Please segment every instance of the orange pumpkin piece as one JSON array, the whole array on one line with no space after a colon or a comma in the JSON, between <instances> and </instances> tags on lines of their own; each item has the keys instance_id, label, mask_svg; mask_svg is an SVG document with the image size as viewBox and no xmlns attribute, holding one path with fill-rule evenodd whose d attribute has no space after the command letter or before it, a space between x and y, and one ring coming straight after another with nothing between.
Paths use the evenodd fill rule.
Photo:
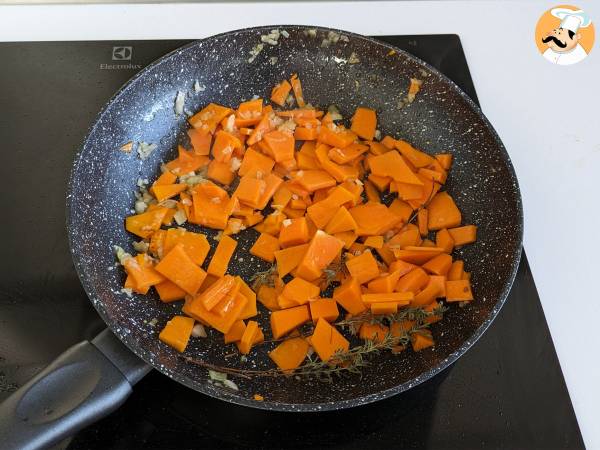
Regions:
<instances>
[{"instance_id":1,"label":"orange pumpkin piece","mask_svg":"<svg viewBox=\"0 0 600 450\"><path fill-rule=\"evenodd\" d=\"M452 257L445 253L443 253L436 256L421 266L428 272L435 275L441 275L446 276L452 265Z\"/></svg>"},{"instance_id":2,"label":"orange pumpkin piece","mask_svg":"<svg viewBox=\"0 0 600 450\"><path fill-rule=\"evenodd\" d=\"M383 302L379 303L374 303L370 304L371 314L376 315L388 315L397 313L398 309L398 303L392 302Z\"/></svg>"},{"instance_id":3,"label":"orange pumpkin piece","mask_svg":"<svg viewBox=\"0 0 600 450\"><path fill-rule=\"evenodd\" d=\"M334 162L338 164L346 164L350 163L355 160L361 155L369 150L369 147L366 145L358 143L353 143L344 148L340 148L334 147L328 150L328 157Z\"/></svg>"},{"instance_id":4,"label":"orange pumpkin piece","mask_svg":"<svg viewBox=\"0 0 600 450\"><path fill-rule=\"evenodd\" d=\"M182 353L185 349L188 343L194 324L194 319L186 316L175 316L170 320L169 320L159 335L159 339L179 352Z\"/></svg>"},{"instance_id":5,"label":"orange pumpkin piece","mask_svg":"<svg viewBox=\"0 0 600 450\"><path fill-rule=\"evenodd\" d=\"M386 244L390 249L396 251L405 248L409 246L419 246L422 242L418 228L418 227L413 224L408 224L389 240Z\"/></svg>"},{"instance_id":6,"label":"orange pumpkin piece","mask_svg":"<svg viewBox=\"0 0 600 450\"><path fill-rule=\"evenodd\" d=\"M462 218L461 214L452 197L446 192L439 192L432 199L427 208L429 212L428 215L428 228L431 230L439 230L443 228L452 228L460 225Z\"/></svg>"},{"instance_id":7,"label":"orange pumpkin piece","mask_svg":"<svg viewBox=\"0 0 600 450\"><path fill-rule=\"evenodd\" d=\"M377 324L363 323L360 328L359 337L364 340L370 340L379 343L383 342L390 331L388 326Z\"/></svg>"},{"instance_id":8,"label":"orange pumpkin piece","mask_svg":"<svg viewBox=\"0 0 600 450\"><path fill-rule=\"evenodd\" d=\"M281 295L292 301L297 305L301 305L306 303L313 299L315 299L319 296L320 288L313 284L300 278L296 277L286 284Z\"/></svg>"},{"instance_id":9,"label":"orange pumpkin piece","mask_svg":"<svg viewBox=\"0 0 600 450\"><path fill-rule=\"evenodd\" d=\"M333 299L343 307L349 314L356 315L362 313L367 309L362 301L361 296L362 294L360 284L355 278L349 277L338 287L335 288L333 294Z\"/></svg>"},{"instance_id":10,"label":"orange pumpkin piece","mask_svg":"<svg viewBox=\"0 0 600 450\"><path fill-rule=\"evenodd\" d=\"M256 209L261 210L265 208L277 190L283 182L281 178L273 173L270 173L265 180L264 190L261 191L261 194L257 204L251 205Z\"/></svg>"},{"instance_id":11,"label":"orange pumpkin piece","mask_svg":"<svg viewBox=\"0 0 600 450\"><path fill-rule=\"evenodd\" d=\"M314 203L307 208L307 214L317 227L323 229L334 216L341 205L354 200L354 195L343 186L336 186L325 199Z\"/></svg>"},{"instance_id":12,"label":"orange pumpkin piece","mask_svg":"<svg viewBox=\"0 0 600 450\"><path fill-rule=\"evenodd\" d=\"M159 186L175 184L177 179L177 176L171 172L167 170L166 171L162 173L156 181L155 181L150 189L150 192L153 193L153 187L155 186Z\"/></svg>"},{"instance_id":13,"label":"orange pumpkin piece","mask_svg":"<svg viewBox=\"0 0 600 450\"><path fill-rule=\"evenodd\" d=\"M274 253L279 250L279 240L269 234L265 233L261 233L259 237L254 244L250 249L251 254L269 262L273 262L275 259Z\"/></svg>"},{"instance_id":14,"label":"orange pumpkin piece","mask_svg":"<svg viewBox=\"0 0 600 450\"><path fill-rule=\"evenodd\" d=\"M224 235L221 238L209 265L207 271L210 274L221 277L226 273L229 262L237 246L237 241L228 236Z\"/></svg>"},{"instance_id":15,"label":"orange pumpkin piece","mask_svg":"<svg viewBox=\"0 0 600 450\"><path fill-rule=\"evenodd\" d=\"M294 149L295 141L293 135L284 131L275 130L264 134L263 139L268 147L273 158L277 163L284 161L294 159Z\"/></svg>"},{"instance_id":16,"label":"orange pumpkin piece","mask_svg":"<svg viewBox=\"0 0 600 450\"><path fill-rule=\"evenodd\" d=\"M397 338L401 337L410 332L417 322L413 321L407 320L402 320L391 323L390 328L390 334Z\"/></svg>"},{"instance_id":17,"label":"orange pumpkin piece","mask_svg":"<svg viewBox=\"0 0 600 450\"><path fill-rule=\"evenodd\" d=\"M435 159L439 162L443 169L447 171L450 170L452 163L452 155L450 154L435 154Z\"/></svg>"},{"instance_id":18,"label":"orange pumpkin piece","mask_svg":"<svg viewBox=\"0 0 600 450\"><path fill-rule=\"evenodd\" d=\"M441 186L439 183L435 182L428 178L421 175L422 174L416 174L423 182L422 196L420 198L407 200L410 206L416 209L427 206L434 197L439 190ZM430 211L427 212L430 214Z\"/></svg>"},{"instance_id":19,"label":"orange pumpkin piece","mask_svg":"<svg viewBox=\"0 0 600 450\"><path fill-rule=\"evenodd\" d=\"M390 150L394 149L395 147L396 140L390 136L388 135L387 135L381 140L381 144Z\"/></svg>"},{"instance_id":20,"label":"orange pumpkin piece","mask_svg":"<svg viewBox=\"0 0 600 450\"><path fill-rule=\"evenodd\" d=\"M346 266L351 276L357 280L359 284L363 284L373 279L380 274L379 267L376 260L373 256L370 250L368 250L358 256L346 261Z\"/></svg>"},{"instance_id":21,"label":"orange pumpkin piece","mask_svg":"<svg viewBox=\"0 0 600 450\"><path fill-rule=\"evenodd\" d=\"M209 155L212 141L212 134L208 130L191 128L186 131L189 137L195 154L204 156Z\"/></svg>"},{"instance_id":22,"label":"orange pumpkin piece","mask_svg":"<svg viewBox=\"0 0 600 450\"><path fill-rule=\"evenodd\" d=\"M195 264L202 265L210 249L210 245L207 240L204 234L191 232L181 228L171 228L166 231L163 248L164 253L168 253L175 245L182 244L185 251Z\"/></svg>"},{"instance_id":23,"label":"orange pumpkin piece","mask_svg":"<svg viewBox=\"0 0 600 450\"><path fill-rule=\"evenodd\" d=\"M325 320L325 319L321 318L318 321L313 333L310 338L310 342L316 352L323 361L328 361L337 352L347 352L349 348L349 343L337 329L331 325Z\"/></svg>"},{"instance_id":24,"label":"orange pumpkin piece","mask_svg":"<svg viewBox=\"0 0 600 450\"><path fill-rule=\"evenodd\" d=\"M279 250L274 252L274 257L277 263L277 268L279 277L282 278L298 266L306 253L306 252L310 244L302 244L300 245L294 246Z\"/></svg>"},{"instance_id":25,"label":"orange pumpkin piece","mask_svg":"<svg viewBox=\"0 0 600 450\"><path fill-rule=\"evenodd\" d=\"M388 267L388 272L392 273L399 272L401 277L410 272L418 266L399 260L396 261L392 262Z\"/></svg>"},{"instance_id":26,"label":"orange pumpkin piece","mask_svg":"<svg viewBox=\"0 0 600 450\"><path fill-rule=\"evenodd\" d=\"M280 369L285 372L292 371L300 366L308 354L309 346L308 342L303 338L297 337L295 338L287 339L281 343L270 352L268 354L271 359L278 367Z\"/></svg>"},{"instance_id":27,"label":"orange pumpkin piece","mask_svg":"<svg viewBox=\"0 0 600 450\"><path fill-rule=\"evenodd\" d=\"M390 212L388 208L383 204L379 203L370 202L365 204L356 206L348 210L358 225L357 232L360 236L365 236L382 235L399 225L402 219L396 215Z\"/></svg>"},{"instance_id":28,"label":"orange pumpkin piece","mask_svg":"<svg viewBox=\"0 0 600 450\"><path fill-rule=\"evenodd\" d=\"M435 247L427 247L407 246L403 249L399 250L394 250L394 253L397 258L406 262L413 263L411 264L421 265L425 263L441 253L443 253L443 249Z\"/></svg>"},{"instance_id":29,"label":"orange pumpkin piece","mask_svg":"<svg viewBox=\"0 0 600 450\"><path fill-rule=\"evenodd\" d=\"M291 77L290 82L297 103L300 108L306 107L306 103L303 96L302 88L300 80L297 74L293 74Z\"/></svg>"},{"instance_id":30,"label":"orange pumpkin piece","mask_svg":"<svg viewBox=\"0 0 600 450\"><path fill-rule=\"evenodd\" d=\"M422 306L426 306L432 302L438 297L440 293L438 283L430 279L428 283L425 288L418 293L411 302L411 306L415 307Z\"/></svg>"},{"instance_id":31,"label":"orange pumpkin piece","mask_svg":"<svg viewBox=\"0 0 600 450\"><path fill-rule=\"evenodd\" d=\"M206 276L206 272L193 262L193 260L189 257L182 244L178 244L168 252L160 262L156 265L155 269L165 277L174 283L189 294L196 295Z\"/></svg>"},{"instance_id":32,"label":"orange pumpkin piece","mask_svg":"<svg viewBox=\"0 0 600 450\"><path fill-rule=\"evenodd\" d=\"M258 323L254 321L249 321L240 340L236 344L240 353L244 355L249 354L251 349L254 344L264 340L264 336L258 325Z\"/></svg>"},{"instance_id":33,"label":"orange pumpkin piece","mask_svg":"<svg viewBox=\"0 0 600 450\"><path fill-rule=\"evenodd\" d=\"M370 158L369 163L370 169L373 174L380 176L393 178L395 181L410 184L421 186L424 184L411 169L402 157L397 151L393 150L383 154Z\"/></svg>"},{"instance_id":34,"label":"orange pumpkin piece","mask_svg":"<svg viewBox=\"0 0 600 450\"><path fill-rule=\"evenodd\" d=\"M386 292L382 293L376 293L362 294L361 299L364 304L369 305L376 303L395 303L400 306L404 306L409 304L413 300L414 296L412 292Z\"/></svg>"},{"instance_id":35,"label":"orange pumpkin piece","mask_svg":"<svg viewBox=\"0 0 600 450\"><path fill-rule=\"evenodd\" d=\"M331 219L327 224L325 228L325 231L330 234L342 233L343 232L356 230L358 226L352 215L350 213L344 206L340 206L337 210Z\"/></svg>"},{"instance_id":36,"label":"orange pumpkin piece","mask_svg":"<svg viewBox=\"0 0 600 450\"><path fill-rule=\"evenodd\" d=\"M249 147L245 153L238 171L238 173L241 177L247 175L256 178L258 173L265 176L271 172L275 163L275 161L269 157L259 152L252 147Z\"/></svg>"},{"instance_id":37,"label":"orange pumpkin piece","mask_svg":"<svg viewBox=\"0 0 600 450\"><path fill-rule=\"evenodd\" d=\"M364 245L372 248L379 249L383 247L384 241L384 240L383 236L370 236L365 239L364 244Z\"/></svg>"},{"instance_id":38,"label":"orange pumpkin piece","mask_svg":"<svg viewBox=\"0 0 600 450\"><path fill-rule=\"evenodd\" d=\"M243 320L236 320L233 324L227 333L224 334L224 343L227 344L234 342L239 341L242 337L246 328L246 325Z\"/></svg>"},{"instance_id":39,"label":"orange pumpkin piece","mask_svg":"<svg viewBox=\"0 0 600 450\"><path fill-rule=\"evenodd\" d=\"M333 123L321 126L318 138L318 141L333 147L344 148L356 141L357 135L352 131L347 129L341 125L336 125Z\"/></svg>"},{"instance_id":40,"label":"orange pumpkin piece","mask_svg":"<svg viewBox=\"0 0 600 450\"><path fill-rule=\"evenodd\" d=\"M309 241L309 236L306 218L300 216L299 218L287 219L282 222L282 226L279 233L279 243L282 249L283 248L300 245Z\"/></svg>"},{"instance_id":41,"label":"orange pumpkin piece","mask_svg":"<svg viewBox=\"0 0 600 450\"><path fill-rule=\"evenodd\" d=\"M178 146L178 158L169 162L164 166L174 174L180 175L187 174L195 171L209 163L209 156L198 155L193 152L185 150L182 146Z\"/></svg>"},{"instance_id":42,"label":"orange pumpkin piece","mask_svg":"<svg viewBox=\"0 0 600 450\"><path fill-rule=\"evenodd\" d=\"M195 301L201 302L207 310L211 310L225 298L232 290L237 281L232 275L226 275L214 281L214 283L193 300Z\"/></svg>"},{"instance_id":43,"label":"orange pumpkin piece","mask_svg":"<svg viewBox=\"0 0 600 450\"><path fill-rule=\"evenodd\" d=\"M242 144L239 139L232 134L220 129L216 134L214 142L211 151L215 160L227 163L230 161L235 150L241 148Z\"/></svg>"},{"instance_id":44,"label":"orange pumpkin piece","mask_svg":"<svg viewBox=\"0 0 600 450\"><path fill-rule=\"evenodd\" d=\"M169 280L165 280L155 285L155 288L159 296L160 300L164 303L168 303L179 300L183 299L187 293L185 291Z\"/></svg>"},{"instance_id":45,"label":"orange pumpkin piece","mask_svg":"<svg viewBox=\"0 0 600 450\"><path fill-rule=\"evenodd\" d=\"M166 236L166 230L159 229L152 234L150 238L149 247L148 252L152 255L160 259L162 257L164 248L164 243Z\"/></svg>"},{"instance_id":46,"label":"orange pumpkin piece","mask_svg":"<svg viewBox=\"0 0 600 450\"><path fill-rule=\"evenodd\" d=\"M322 169L326 171L340 183L346 180L353 180L359 178L359 172L357 167L349 165L342 165L334 163L328 156L329 146L321 144L316 147L315 153L316 157L322 168Z\"/></svg>"},{"instance_id":47,"label":"orange pumpkin piece","mask_svg":"<svg viewBox=\"0 0 600 450\"><path fill-rule=\"evenodd\" d=\"M373 140L375 134L377 123L376 112L370 108L359 107L356 110L351 120L351 130L361 138L367 140Z\"/></svg>"},{"instance_id":48,"label":"orange pumpkin piece","mask_svg":"<svg viewBox=\"0 0 600 450\"><path fill-rule=\"evenodd\" d=\"M390 188L390 192L396 192L399 198L403 201L417 201L423 197L424 186L393 181L392 180Z\"/></svg>"},{"instance_id":49,"label":"orange pumpkin piece","mask_svg":"<svg viewBox=\"0 0 600 450\"><path fill-rule=\"evenodd\" d=\"M416 149L411 145L407 142L402 140L398 140L394 143L396 148L402 155L407 160L416 168L426 167L431 164L434 158L427 154L421 151Z\"/></svg>"},{"instance_id":50,"label":"orange pumpkin piece","mask_svg":"<svg viewBox=\"0 0 600 450\"><path fill-rule=\"evenodd\" d=\"M243 295L239 293L231 299L225 298L221 301L227 301L227 310L225 316L206 309L201 301L196 301L196 296L191 302L187 302L181 310L197 320L207 324L224 334L228 332L236 320L238 320L240 313L248 302L247 298Z\"/></svg>"},{"instance_id":51,"label":"orange pumpkin piece","mask_svg":"<svg viewBox=\"0 0 600 450\"><path fill-rule=\"evenodd\" d=\"M163 220L169 209L160 207L141 214L130 216L125 219L125 224L126 230L144 239L148 238L153 233L160 228Z\"/></svg>"},{"instance_id":52,"label":"orange pumpkin piece","mask_svg":"<svg viewBox=\"0 0 600 450\"><path fill-rule=\"evenodd\" d=\"M339 312L336 301L332 299L326 298L321 298L309 302L310 311L313 323L316 324L319 318L322 318L329 322L335 321L339 317Z\"/></svg>"},{"instance_id":53,"label":"orange pumpkin piece","mask_svg":"<svg viewBox=\"0 0 600 450\"><path fill-rule=\"evenodd\" d=\"M275 86L272 90L270 100L280 106L284 106L285 103L289 94L292 89L292 85L286 80L284 80Z\"/></svg>"},{"instance_id":54,"label":"orange pumpkin piece","mask_svg":"<svg viewBox=\"0 0 600 450\"><path fill-rule=\"evenodd\" d=\"M449 254L453 251L454 247L454 240L447 229L443 228L436 233L436 241L435 243L436 247L443 248L444 253L448 253Z\"/></svg>"},{"instance_id":55,"label":"orange pumpkin piece","mask_svg":"<svg viewBox=\"0 0 600 450\"><path fill-rule=\"evenodd\" d=\"M258 99L250 100L239 104L238 108L235 113L236 117L235 122L236 127L247 127L255 125L259 122L262 116L263 110L263 100L259 98Z\"/></svg>"},{"instance_id":56,"label":"orange pumpkin piece","mask_svg":"<svg viewBox=\"0 0 600 450\"><path fill-rule=\"evenodd\" d=\"M164 277L153 268L152 261L146 254L142 253L132 257L126 258L123 262L124 267L128 275L128 278L131 277L130 283L137 292L145 294L151 286L155 285L164 281ZM130 287L129 285L124 287Z\"/></svg>"},{"instance_id":57,"label":"orange pumpkin piece","mask_svg":"<svg viewBox=\"0 0 600 450\"><path fill-rule=\"evenodd\" d=\"M473 225L468 225L460 227L447 229L450 235L454 241L454 246L459 246L472 243L476 241L477 226Z\"/></svg>"},{"instance_id":58,"label":"orange pumpkin piece","mask_svg":"<svg viewBox=\"0 0 600 450\"><path fill-rule=\"evenodd\" d=\"M424 311L434 314L430 315L424 319L424 322L427 323L431 324L440 321L442 318L442 316L435 313L435 310L440 307L440 305L437 301L433 301L433 302L423 308Z\"/></svg>"},{"instance_id":59,"label":"orange pumpkin piece","mask_svg":"<svg viewBox=\"0 0 600 450\"><path fill-rule=\"evenodd\" d=\"M324 170L303 170L296 173L295 180L305 189L310 192L335 186L337 181Z\"/></svg>"},{"instance_id":60,"label":"orange pumpkin piece","mask_svg":"<svg viewBox=\"0 0 600 450\"><path fill-rule=\"evenodd\" d=\"M313 237L311 238L310 243L302 260L296 270L296 275L309 281L313 281L321 276L323 270L328 267L339 254L343 246L343 242L333 236L326 233L321 230L317 230Z\"/></svg>"},{"instance_id":61,"label":"orange pumpkin piece","mask_svg":"<svg viewBox=\"0 0 600 450\"><path fill-rule=\"evenodd\" d=\"M428 213L427 209L423 208L418 211L417 215L417 219L418 227L420 234L423 238L427 236L429 232L428 225Z\"/></svg>"},{"instance_id":62,"label":"orange pumpkin piece","mask_svg":"<svg viewBox=\"0 0 600 450\"><path fill-rule=\"evenodd\" d=\"M280 309L279 305L277 300L278 294L275 288L265 285L261 285L258 291L257 296L258 301L270 311L275 311Z\"/></svg>"},{"instance_id":63,"label":"orange pumpkin piece","mask_svg":"<svg viewBox=\"0 0 600 450\"><path fill-rule=\"evenodd\" d=\"M372 174L368 175L368 180L377 188L379 192L382 192L386 190L392 180L391 177L383 177Z\"/></svg>"},{"instance_id":64,"label":"orange pumpkin piece","mask_svg":"<svg viewBox=\"0 0 600 450\"><path fill-rule=\"evenodd\" d=\"M390 150L391 149L393 149L393 143L391 147L384 146L383 143L375 141L370 141L366 143L369 145L370 149L370 153L374 155L379 155L384 153Z\"/></svg>"},{"instance_id":65,"label":"orange pumpkin piece","mask_svg":"<svg viewBox=\"0 0 600 450\"><path fill-rule=\"evenodd\" d=\"M208 166L207 177L212 180L225 185L230 185L235 177L235 172L232 171L230 162L222 162L212 159Z\"/></svg>"},{"instance_id":66,"label":"orange pumpkin piece","mask_svg":"<svg viewBox=\"0 0 600 450\"><path fill-rule=\"evenodd\" d=\"M231 203L227 192L212 183L205 183L196 186L192 196L193 200L193 219L189 217L190 222L199 224L221 230L225 228L230 214L234 210L235 202Z\"/></svg>"},{"instance_id":67,"label":"orange pumpkin piece","mask_svg":"<svg viewBox=\"0 0 600 450\"><path fill-rule=\"evenodd\" d=\"M381 199L379 193L379 192L375 186L368 180L364 182L364 186L367 197L368 202L381 203Z\"/></svg>"},{"instance_id":68,"label":"orange pumpkin piece","mask_svg":"<svg viewBox=\"0 0 600 450\"><path fill-rule=\"evenodd\" d=\"M438 291L437 298L444 298L445 296L445 288L446 276L430 275L430 283L435 284L437 287Z\"/></svg>"},{"instance_id":69,"label":"orange pumpkin piece","mask_svg":"<svg viewBox=\"0 0 600 450\"><path fill-rule=\"evenodd\" d=\"M470 280L450 280L446 281L446 302L456 302L469 301L473 300L473 294L471 289Z\"/></svg>"},{"instance_id":70,"label":"orange pumpkin piece","mask_svg":"<svg viewBox=\"0 0 600 450\"><path fill-rule=\"evenodd\" d=\"M210 103L200 111L188 119L188 121L194 128L213 133L220 122L233 111L231 109L214 103Z\"/></svg>"},{"instance_id":71,"label":"orange pumpkin piece","mask_svg":"<svg viewBox=\"0 0 600 450\"><path fill-rule=\"evenodd\" d=\"M400 217L404 223L408 222L408 221L411 216L413 212L413 208L406 202L396 198L392 202L388 208L390 212Z\"/></svg>"},{"instance_id":72,"label":"orange pumpkin piece","mask_svg":"<svg viewBox=\"0 0 600 450\"><path fill-rule=\"evenodd\" d=\"M428 330L419 330L419 331L412 333L410 337L413 350L416 352L432 346L434 345L434 341L431 334Z\"/></svg>"},{"instance_id":73,"label":"orange pumpkin piece","mask_svg":"<svg viewBox=\"0 0 600 450\"><path fill-rule=\"evenodd\" d=\"M421 289L427 285L429 281L429 277L425 271L421 267L416 267L412 271L401 277L396 286L396 292L416 292Z\"/></svg>"},{"instance_id":74,"label":"orange pumpkin piece","mask_svg":"<svg viewBox=\"0 0 600 450\"><path fill-rule=\"evenodd\" d=\"M241 178L237 187L233 195L238 198L242 202L247 204L251 206L257 204L259 200L261 195L261 191L264 192L265 187L265 181L261 179L257 179L246 175Z\"/></svg>"},{"instance_id":75,"label":"orange pumpkin piece","mask_svg":"<svg viewBox=\"0 0 600 450\"><path fill-rule=\"evenodd\" d=\"M270 317L270 321L272 332L274 339L278 339L298 327L310 320L309 308L307 304L272 312Z\"/></svg>"},{"instance_id":76,"label":"orange pumpkin piece","mask_svg":"<svg viewBox=\"0 0 600 450\"><path fill-rule=\"evenodd\" d=\"M253 145L257 143L262 144L263 135L271 130L272 130L274 125L272 119L274 118L274 114L272 111L272 107L268 106L263 109L263 115L259 122L258 122L250 135L246 140L247 145Z\"/></svg>"},{"instance_id":77,"label":"orange pumpkin piece","mask_svg":"<svg viewBox=\"0 0 600 450\"><path fill-rule=\"evenodd\" d=\"M318 128L296 127L294 131L294 138L297 140L309 141L313 141L317 139L318 135Z\"/></svg>"},{"instance_id":78,"label":"orange pumpkin piece","mask_svg":"<svg viewBox=\"0 0 600 450\"><path fill-rule=\"evenodd\" d=\"M349 249L357 239L358 235L353 231L346 231L348 232L343 232L335 233L332 235L341 241L342 241L344 249Z\"/></svg>"},{"instance_id":79,"label":"orange pumpkin piece","mask_svg":"<svg viewBox=\"0 0 600 450\"><path fill-rule=\"evenodd\" d=\"M255 316L258 314L257 305L257 296L250 286L249 287L241 277L237 276L235 277L239 284L239 293L245 296L248 300L247 304L242 310L239 315L239 319L247 319Z\"/></svg>"},{"instance_id":80,"label":"orange pumpkin piece","mask_svg":"<svg viewBox=\"0 0 600 450\"><path fill-rule=\"evenodd\" d=\"M457 260L452 263L452 265L447 274L447 279L450 281L461 280L463 276L464 270L464 262L461 260Z\"/></svg>"},{"instance_id":81,"label":"orange pumpkin piece","mask_svg":"<svg viewBox=\"0 0 600 450\"><path fill-rule=\"evenodd\" d=\"M399 269L397 271L382 275L374 279L368 283L368 288L369 292L374 293L389 293L393 291L399 279L403 274Z\"/></svg>"}]
</instances>

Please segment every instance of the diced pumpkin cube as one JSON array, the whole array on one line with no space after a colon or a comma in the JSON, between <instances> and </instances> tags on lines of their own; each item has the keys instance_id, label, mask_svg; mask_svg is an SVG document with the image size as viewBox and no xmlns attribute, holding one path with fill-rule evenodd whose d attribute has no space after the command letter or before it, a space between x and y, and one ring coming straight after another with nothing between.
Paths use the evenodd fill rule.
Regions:
<instances>
[{"instance_id":1,"label":"diced pumpkin cube","mask_svg":"<svg viewBox=\"0 0 600 450\"><path fill-rule=\"evenodd\" d=\"M311 313L312 321L316 324L319 318L323 318L329 322L335 321L339 316L339 312L336 301L332 299L326 298L321 298L309 302L310 311Z\"/></svg>"},{"instance_id":2,"label":"diced pumpkin cube","mask_svg":"<svg viewBox=\"0 0 600 450\"><path fill-rule=\"evenodd\" d=\"M259 237L254 244L250 249L251 254L260 258L268 262L273 262L275 259L275 252L279 250L279 240L275 237L269 234L265 233L261 233Z\"/></svg>"},{"instance_id":3,"label":"diced pumpkin cube","mask_svg":"<svg viewBox=\"0 0 600 450\"><path fill-rule=\"evenodd\" d=\"M270 322L274 339L278 339L303 324L310 320L309 305L301 305L294 307L272 312L270 318Z\"/></svg>"},{"instance_id":4,"label":"diced pumpkin cube","mask_svg":"<svg viewBox=\"0 0 600 450\"><path fill-rule=\"evenodd\" d=\"M279 233L279 243L282 249L283 248L300 245L308 242L310 240L306 218L302 217L292 219L287 219L282 222L282 226Z\"/></svg>"},{"instance_id":5,"label":"diced pumpkin cube","mask_svg":"<svg viewBox=\"0 0 600 450\"><path fill-rule=\"evenodd\" d=\"M333 294L333 299L343 307L347 311L351 314L356 315L364 312L367 308L362 301L361 296L362 294L360 284L357 279L350 277L345 280L340 286L335 288Z\"/></svg>"},{"instance_id":6,"label":"diced pumpkin cube","mask_svg":"<svg viewBox=\"0 0 600 450\"><path fill-rule=\"evenodd\" d=\"M221 238L209 265L207 271L210 274L220 277L226 273L230 260L237 246L237 241L224 234Z\"/></svg>"},{"instance_id":7,"label":"diced pumpkin cube","mask_svg":"<svg viewBox=\"0 0 600 450\"><path fill-rule=\"evenodd\" d=\"M458 302L469 301L473 300L473 295L470 284L470 280L451 280L446 282L446 302Z\"/></svg>"},{"instance_id":8,"label":"diced pumpkin cube","mask_svg":"<svg viewBox=\"0 0 600 450\"><path fill-rule=\"evenodd\" d=\"M380 271L376 260L373 256L370 250L368 250L358 256L346 261L346 266L351 276L357 280L359 284L366 283L379 275Z\"/></svg>"},{"instance_id":9,"label":"diced pumpkin cube","mask_svg":"<svg viewBox=\"0 0 600 450\"><path fill-rule=\"evenodd\" d=\"M162 260L157 264L155 269L165 277L174 283L189 294L196 295L206 276L206 272L193 262L193 260L189 257L182 244L177 244L170 252L166 254Z\"/></svg>"},{"instance_id":10,"label":"diced pumpkin cube","mask_svg":"<svg viewBox=\"0 0 600 450\"><path fill-rule=\"evenodd\" d=\"M371 340L375 342L379 343L383 342L390 331L389 327L381 324L377 324L363 323L360 328L359 335L360 338L366 340Z\"/></svg>"},{"instance_id":11,"label":"diced pumpkin cube","mask_svg":"<svg viewBox=\"0 0 600 450\"><path fill-rule=\"evenodd\" d=\"M297 337L295 338L287 339L281 343L270 352L269 351L269 356L281 371L291 371L299 367L307 356L309 348L309 343L303 338Z\"/></svg>"},{"instance_id":12,"label":"diced pumpkin cube","mask_svg":"<svg viewBox=\"0 0 600 450\"><path fill-rule=\"evenodd\" d=\"M323 361L329 361L336 352L347 352L349 348L349 341L345 339L343 335L333 326L328 323L325 319L320 318L317 323L312 336L310 338L310 342L316 352Z\"/></svg>"},{"instance_id":13,"label":"diced pumpkin cube","mask_svg":"<svg viewBox=\"0 0 600 450\"><path fill-rule=\"evenodd\" d=\"M182 353L185 349L188 343L194 324L194 319L186 316L176 316L169 320L159 335L159 339L179 352Z\"/></svg>"}]
</instances>

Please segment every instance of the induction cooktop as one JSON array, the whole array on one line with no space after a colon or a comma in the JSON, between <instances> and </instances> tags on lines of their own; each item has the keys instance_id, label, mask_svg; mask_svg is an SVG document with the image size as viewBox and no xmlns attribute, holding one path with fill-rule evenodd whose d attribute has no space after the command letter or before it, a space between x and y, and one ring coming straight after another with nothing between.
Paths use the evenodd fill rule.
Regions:
<instances>
[{"instance_id":1,"label":"induction cooktop","mask_svg":"<svg viewBox=\"0 0 600 450\"><path fill-rule=\"evenodd\" d=\"M282 413L246 408L214 399L186 388L154 370L137 385L130 399L116 412L62 443L58 448L85 449L290 448L506 448L510 449L585 448L525 254L523 254L513 288L500 314L477 344L451 367L434 378L396 397L349 410L321 413ZM102 41L98 42L54 42L0 43L0 143L2 150L0 202L4 210L0 228L4 250L0 262L0 401L31 377L65 349L80 340L92 338L105 327L84 293L71 262L65 225L65 194L73 157L98 111L120 86L148 63L189 41ZM457 83L476 103L477 97L458 35L378 36L430 63ZM509 153L525 150L511 147Z\"/></svg>"}]
</instances>

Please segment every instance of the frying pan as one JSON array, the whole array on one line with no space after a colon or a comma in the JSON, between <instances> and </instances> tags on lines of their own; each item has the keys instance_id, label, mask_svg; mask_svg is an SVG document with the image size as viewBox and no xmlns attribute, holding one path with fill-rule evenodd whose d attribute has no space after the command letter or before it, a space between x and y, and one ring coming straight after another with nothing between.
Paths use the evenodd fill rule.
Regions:
<instances>
[{"instance_id":1,"label":"frying pan","mask_svg":"<svg viewBox=\"0 0 600 450\"><path fill-rule=\"evenodd\" d=\"M522 241L522 207L516 176L503 144L479 108L450 80L430 66L396 47L345 31L299 26L270 26L230 32L192 43L165 56L138 73L108 102L93 125L74 164L67 201L67 223L74 264L90 300L109 327L93 340L75 345L0 405L0 435L6 448L36 448L51 445L114 410L128 397L133 385L153 367L177 381L204 394L249 407L286 411L320 411L346 408L373 402L405 391L444 370L469 349L495 318L509 293L520 258ZM131 213L137 179L156 179L161 162L174 158L178 143L187 146L185 114L177 116L172 109L177 92L186 93L185 110L194 111L211 101L232 106L255 95L267 97L273 84L299 72L307 100L318 106L336 105L346 118L360 105L377 109L381 133L400 137L431 153L452 152L455 162L446 186L463 213L463 222L478 225L478 243L456 251L472 274L475 301L463 308L452 306L443 321L432 326L436 347L419 353L408 351L398 356L383 354L373 357L361 376L353 375L330 384L296 377L237 379L238 391L210 384L206 369L193 364L156 338L167 320L180 311L180 303L164 304L154 296L128 296L121 292L123 271L115 267L114 244L131 251L132 238L123 228L123 218ZM267 355L269 345L260 346L247 362L224 356L232 350L225 347L217 333L209 332L209 339L191 339L184 355L219 366L258 369L273 367ZM258 234L251 229L236 236L239 244L229 269L247 280L258 271L266 269L266 264L247 253ZM128 141L156 143L158 148L145 161L117 149ZM266 45L253 62L248 61L251 52L272 29L286 30L290 37L280 37L278 45ZM414 103L401 107L411 76L425 81ZM214 250L214 231L202 229L208 236ZM264 402L253 401L255 392L264 396ZM196 79L206 90L193 90ZM265 329L267 313L259 315Z\"/></svg>"}]
</instances>

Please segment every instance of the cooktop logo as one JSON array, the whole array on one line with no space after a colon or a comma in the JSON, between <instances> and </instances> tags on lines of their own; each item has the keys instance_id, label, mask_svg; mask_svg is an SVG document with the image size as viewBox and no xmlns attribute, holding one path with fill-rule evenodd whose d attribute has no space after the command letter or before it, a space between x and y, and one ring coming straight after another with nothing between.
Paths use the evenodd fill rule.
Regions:
<instances>
[{"instance_id":1,"label":"cooktop logo","mask_svg":"<svg viewBox=\"0 0 600 450\"><path fill-rule=\"evenodd\" d=\"M142 68L142 64L133 64L130 62L132 58L133 54L133 46L113 46L111 56L112 61L121 62L124 63L100 63L100 70L109 70L132 69L137 70Z\"/></svg>"},{"instance_id":2,"label":"cooktop logo","mask_svg":"<svg viewBox=\"0 0 600 450\"><path fill-rule=\"evenodd\" d=\"M130 46L114 46L112 52L112 60L131 60L132 52L132 47Z\"/></svg>"}]
</instances>

